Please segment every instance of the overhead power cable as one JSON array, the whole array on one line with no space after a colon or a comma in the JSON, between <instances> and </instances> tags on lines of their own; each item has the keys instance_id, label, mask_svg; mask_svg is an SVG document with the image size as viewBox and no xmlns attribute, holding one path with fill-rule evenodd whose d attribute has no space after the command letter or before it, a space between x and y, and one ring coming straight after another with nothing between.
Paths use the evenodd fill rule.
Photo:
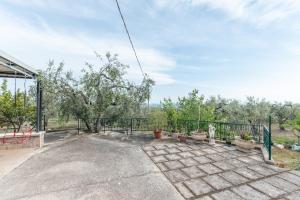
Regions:
<instances>
[{"instance_id":1,"label":"overhead power cable","mask_svg":"<svg viewBox=\"0 0 300 200\"><path fill-rule=\"evenodd\" d=\"M135 56L141 72L144 78L145 78L145 74L143 70L142 66L138 57L133 43L129 32L127 26L123 15L120 8L118 0L115 0L115 2L116 2L119 13L124 25L124 27L125 29L129 40Z\"/></svg>"}]
</instances>

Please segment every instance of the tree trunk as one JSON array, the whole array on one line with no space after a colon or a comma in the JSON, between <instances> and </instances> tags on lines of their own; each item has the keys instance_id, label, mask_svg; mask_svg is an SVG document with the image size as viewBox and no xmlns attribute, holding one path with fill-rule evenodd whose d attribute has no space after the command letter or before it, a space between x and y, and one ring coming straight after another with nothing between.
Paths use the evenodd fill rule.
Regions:
<instances>
[{"instance_id":1,"label":"tree trunk","mask_svg":"<svg viewBox=\"0 0 300 200\"><path fill-rule=\"evenodd\" d=\"M100 132L99 131L99 127L98 129L99 125L98 127L100 119L99 117L98 117L95 122L94 127L95 134L96 133Z\"/></svg>"},{"instance_id":2,"label":"tree trunk","mask_svg":"<svg viewBox=\"0 0 300 200\"><path fill-rule=\"evenodd\" d=\"M86 126L88 132L92 132L92 129L88 120L87 119L83 119L84 122Z\"/></svg>"}]
</instances>

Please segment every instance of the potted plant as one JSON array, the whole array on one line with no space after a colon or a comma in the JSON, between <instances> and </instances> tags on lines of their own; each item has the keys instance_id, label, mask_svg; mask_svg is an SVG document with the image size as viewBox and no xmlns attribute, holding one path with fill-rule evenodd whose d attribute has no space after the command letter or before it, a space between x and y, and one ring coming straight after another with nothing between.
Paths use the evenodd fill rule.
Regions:
<instances>
[{"instance_id":1,"label":"potted plant","mask_svg":"<svg viewBox=\"0 0 300 200\"><path fill-rule=\"evenodd\" d=\"M237 149L244 152L248 152L250 150L255 148L255 142L252 138L251 134L246 132L244 132L240 134L240 138L235 139L235 142L234 142L237 147Z\"/></svg>"},{"instance_id":2,"label":"potted plant","mask_svg":"<svg viewBox=\"0 0 300 200\"><path fill-rule=\"evenodd\" d=\"M184 144L187 140L188 135L184 133L185 134L180 134L178 137L180 142L184 142Z\"/></svg>"},{"instance_id":3,"label":"potted plant","mask_svg":"<svg viewBox=\"0 0 300 200\"><path fill-rule=\"evenodd\" d=\"M153 130L154 136L156 139L160 139L162 136L162 132L164 127L166 127L167 121L167 119L165 113L159 109L155 109L151 111L150 116L150 123L152 128L153 126Z\"/></svg>"},{"instance_id":4,"label":"potted plant","mask_svg":"<svg viewBox=\"0 0 300 200\"><path fill-rule=\"evenodd\" d=\"M152 132L154 132L154 135L155 139L161 139L162 135L162 129L156 129Z\"/></svg>"}]
</instances>

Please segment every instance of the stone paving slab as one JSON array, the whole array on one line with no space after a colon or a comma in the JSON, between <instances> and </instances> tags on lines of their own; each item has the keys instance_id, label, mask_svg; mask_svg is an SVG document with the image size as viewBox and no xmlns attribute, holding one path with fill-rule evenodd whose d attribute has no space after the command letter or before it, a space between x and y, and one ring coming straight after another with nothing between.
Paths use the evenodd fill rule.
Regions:
<instances>
[{"instance_id":1,"label":"stone paving slab","mask_svg":"<svg viewBox=\"0 0 300 200\"><path fill-rule=\"evenodd\" d=\"M178 155L176 154L169 154L164 156L170 161L174 160L178 160L182 158Z\"/></svg>"},{"instance_id":2,"label":"stone paving slab","mask_svg":"<svg viewBox=\"0 0 300 200\"><path fill-rule=\"evenodd\" d=\"M241 168L239 168L234 171L238 173L241 175L249 179L255 180L254 179L262 178L263 176L257 173L256 172L249 169L245 167Z\"/></svg>"},{"instance_id":3,"label":"stone paving slab","mask_svg":"<svg viewBox=\"0 0 300 200\"><path fill-rule=\"evenodd\" d=\"M196 195L200 195L208 193L214 190L213 189L213 188L203 181L204 180L198 179L194 179L190 180L183 183Z\"/></svg>"},{"instance_id":4,"label":"stone paving slab","mask_svg":"<svg viewBox=\"0 0 300 200\"><path fill-rule=\"evenodd\" d=\"M248 168L260 174L268 176L271 175L278 173L274 171L265 167L258 165L254 165L252 166L248 166Z\"/></svg>"},{"instance_id":5,"label":"stone paving slab","mask_svg":"<svg viewBox=\"0 0 300 200\"><path fill-rule=\"evenodd\" d=\"M238 174L233 171L228 171L226 172L220 173L219 175L221 176L226 180L231 183L235 185L238 185L244 183L248 181L248 179Z\"/></svg>"},{"instance_id":6,"label":"stone paving slab","mask_svg":"<svg viewBox=\"0 0 300 200\"><path fill-rule=\"evenodd\" d=\"M230 164L235 166L236 167L242 167L247 165L247 164L239 160L235 159L231 159L226 161L229 163L230 163Z\"/></svg>"},{"instance_id":7,"label":"stone paving slab","mask_svg":"<svg viewBox=\"0 0 300 200\"><path fill-rule=\"evenodd\" d=\"M191 158L185 158L187 159L183 159L179 160L181 163L188 167L198 165L198 162Z\"/></svg>"},{"instance_id":8,"label":"stone paving slab","mask_svg":"<svg viewBox=\"0 0 300 200\"><path fill-rule=\"evenodd\" d=\"M213 174L222 172L222 170L218 168L213 165L208 163L208 164L199 165L198 167L208 174Z\"/></svg>"},{"instance_id":9,"label":"stone paving slab","mask_svg":"<svg viewBox=\"0 0 300 200\"><path fill-rule=\"evenodd\" d=\"M258 181L250 183L251 186L260 191L266 194L267 194L273 198L275 198L286 193L286 192L264 181Z\"/></svg>"},{"instance_id":10,"label":"stone paving slab","mask_svg":"<svg viewBox=\"0 0 300 200\"><path fill-rule=\"evenodd\" d=\"M196 200L215 200L211 198L212 197L207 196L203 196L203 197L195 199Z\"/></svg>"},{"instance_id":11,"label":"stone paving slab","mask_svg":"<svg viewBox=\"0 0 300 200\"><path fill-rule=\"evenodd\" d=\"M178 147L179 150L184 151L189 151L193 149L187 146L181 146L183 147Z\"/></svg>"},{"instance_id":12,"label":"stone paving slab","mask_svg":"<svg viewBox=\"0 0 300 200\"><path fill-rule=\"evenodd\" d=\"M264 160L261 156L257 155L252 155L248 157L251 158L255 160L260 162L264 162Z\"/></svg>"},{"instance_id":13,"label":"stone paving slab","mask_svg":"<svg viewBox=\"0 0 300 200\"><path fill-rule=\"evenodd\" d=\"M226 190L224 191L212 194L213 198L216 200L226 200L224 199L231 200L244 200L241 197L229 190Z\"/></svg>"},{"instance_id":14,"label":"stone paving slab","mask_svg":"<svg viewBox=\"0 0 300 200\"><path fill-rule=\"evenodd\" d=\"M224 157L218 154L210 154L205 156L214 161L220 161L226 159Z\"/></svg>"},{"instance_id":15,"label":"stone paving slab","mask_svg":"<svg viewBox=\"0 0 300 200\"><path fill-rule=\"evenodd\" d=\"M237 156L228 152L223 152L222 155L223 157L229 159L236 158Z\"/></svg>"},{"instance_id":16,"label":"stone paving slab","mask_svg":"<svg viewBox=\"0 0 300 200\"><path fill-rule=\"evenodd\" d=\"M207 154L200 150L194 150L190 152L192 153L196 156L201 156L205 154Z\"/></svg>"},{"instance_id":17,"label":"stone paving slab","mask_svg":"<svg viewBox=\"0 0 300 200\"><path fill-rule=\"evenodd\" d=\"M180 162L178 161L167 161L169 162L164 162L164 165L168 167L168 169L172 169L170 170L181 168L185 166Z\"/></svg>"},{"instance_id":18,"label":"stone paving slab","mask_svg":"<svg viewBox=\"0 0 300 200\"><path fill-rule=\"evenodd\" d=\"M226 188L232 186L232 184L231 184L220 176L216 175L210 175L212 176L207 176L202 179L210 185L217 190L225 189Z\"/></svg>"},{"instance_id":19,"label":"stone paving slab","mask_svg":"<svg viewBox=\"0 0 300 200\"><path fill-rule=\"evenodd\" d=\"M190 198L195 196L188 190L190 189L187 189L185 185L181 182L180 183L176 183L175 186L183 196L185 198Z\"/></svg>"},{"instance_id":20,"label":"stone paving slab","mask_svg":"<svg viewBox=\"0 0 300 200\"><path fill-rule=\"evenodd\" d=\"M166 171L169 169L162 163L156 163L156 164L159 168L161 171Z\"/></svg>"},{"instance_id":21,"label":"stone paving slab","mask_svg":"<svg viewBox=\"0 0 300 200\"><path fill-rule=\"evenodd\" d=\"M246 153L238 151L235 147L222 144L211 146L206 143L196 144L175 143L171 144L157 145L154 147L150 145L143 149L147 154L164 174L184 198L190 200L228 200L238 200L243 199L256 200L276 198L278 200L297 199L300 194L300 172L283 169L270 165L264 164L262 153L256 149Z\"/></svg>"},{"instance_id":22,"label":"stone paving slab","mask_svg":"<svg viewBox=\"0 0 300 200\"><path fill-rule=\"evenodd\" d=\"M164 155L168 153L167 152L163 150L157 150L153 151L154 155L158 155L156 156L160 155Z\"/></svg>"},{"instance_id":23,"label":"stone paving slab","mask_svg":"<svg viewBox=\"0 0 300 200\"><path fill-rule=\"evenodd\" d=\"M177 154L179 155L183 158L195 157L193 156L195 155L190 152L182 152Z\"/></svg>"},{"instance_id":24,"label":"stone paving slab","mask_svg":"<svg viewBox=\"0 0 300 200\"><path fill-rule=\"evenodd\" d=\"M300 191L297 191L291 194L286 196L285 198L289 200L296 200L300 199Z\"/></svg>"},{"instance_id":25,"label":"stone paving slab","mask_svg":"<svg viewBox=\"0 0 300 200\"><path fill-rule=\"evenodd\" d=\"M284 179L288 181L297 185L298 186L300 186L300 177L291 173L285 172L283 173L277 176L279 176L279 177Z\"/></svg>"},{"instance_id":26,"label":"stone paving slab","mask_svg":"<svg viewBox=\"0 0 300 200\"><path fill-rule=\"evenodd\" d=\"M154 156L156 157L152 157L152 159L154 162L155 163L163 162L168 161L164 156Z\"/></svg>"},{"instance_id":27,"label":"stone paving slab","mask_svg":"<svg viewBox=\"0 0 300 200\"><path fill-rule=\"evenodd\" d=\"M238 157L237 159L247 164L247 165L256 164L258 163L258 161L248 157Z\"/></svg>"},{"instance_id":28,"label":"stone paving slab","mask_svg":"<svg viewBox=\"0 0 300 200\"><path fill-rule=\"evenodd\" d=\"M229 170L234 168L236 167L232 165L225 161L221 161L213 163L214 165L223 170Z\"/></svg>"},{"instance_id":29,"label":"stone paving slab","mask_svg":"<svg viewBox=\"0 0 300 200\"><path fill-rule=\"evenodd\" d=\"M272 185L281 189L287 192L291 192L296 190L299 188L294 184L289 182L281 178L274 176L272 177L268 177L270 178L263 179L264 181L270 183L268 184L272 184Z\"/></svg>"},{"instance_id":30,"label":"stone paving slab","mask_svg":"<svg viewBox=\"0 0 300 200\"><path fill-rule=\"evenodd\" d=\"M249 186L245 185L244 185L237 187L231 189L235 192L235 193L239 195L243 198L247 200L263 200L270 199L269 197L262 193L257 191L258 190L255 190Z\"/></svg>"},{"instance_id":31,"label":"stone paving slab","mask_svg":"<svg viewBox=\"0 0 300 200\"><path fill-rule=\"evenodd\" d=\"M165 150L169 153L177 153L181 152L179 149L175 148L169 148Z\"/></svg>"},{"instance_id":32,"label":"stone paving slab","mask_svg":"<svg viewBox=\"0 0 300 200\"><path fill-rule=\"evenodd\" d=\"M213 161L208 158L204 156L200 156L198 157L194 157L193 159L197 161L201 164L203 164L208 163Z\"/></svg>"},{"instance_id":33,"label":"stone paving slab","mask_svg":"<svg viewBox=\"0 0 300 200\"><path fill-rule=\"evenodd\" d=\"M202 150L202 151L208 154L212 154L217 153L217 151L212 149L213 148L205 148L200 150Z\"/></svg>"},{"instance_id":34,"label":"stone paving slab","mask_svg":"<svg viewBox=\"0 0 300 200\"><path fill-rule=\"evenodd\" d=\"M154 148L158 150L166 149L167 147L164 145L155 145Z\"/></svg>"},{"instance_id":35,"label":"stone paving slab","mask_svg":"<svg viewBox=\"0 0 300 200\"><path fill-rule=\"evenodd\" d=\"M190 178L197 178L203 176L204 176L207 174L205 173L197 167L195 166L191 166L193 167L190 167L182 169L183 173L184 171L186 175L187 174Z\"/></svg>"},{"instance_id":36,"label":"stone paving slab","mask_svg":"<svg viewBox=\"0 0 300 200\"><path fill-rule=\"evenodd\" d=\"M190 179L179 170L171 170L173 171L169 171L165 172L166 176L172 181L170 182L177 182L182 181Z\"/></svg>"}]
</instances>

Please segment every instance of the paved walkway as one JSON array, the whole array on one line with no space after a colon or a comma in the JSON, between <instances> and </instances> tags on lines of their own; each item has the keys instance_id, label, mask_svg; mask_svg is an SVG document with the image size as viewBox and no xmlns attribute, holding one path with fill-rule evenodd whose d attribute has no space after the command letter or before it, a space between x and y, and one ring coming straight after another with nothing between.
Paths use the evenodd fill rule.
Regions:
<instances>
[{"instance_id":1,"label":"paved walkway","mask_svg":"<svg viewBox=\"0 0 300 200\"><path fill-rule=\"evenodd\" d=\"M170 143L161 143L163 144L150 145L144 146L144 150L152 160L156 164L169 180L186 199L209 200L237 200L244 199L249 200L280 199L282 200L287 199L293 200L300 199L300 171L289 171L270 165L265 164L260 151L256 150L247 153L243 153L237 150L233 146L219 145L213 147L207 144L190 145L179 143L174 144Z\"/></svg>"},{"instance_id":2,"label":"paved walkway","mask_svg":"<svg viewBox=\"0 0 300 200\"><path fill-rule=\"evenodd\" d=\"M0 180L0 200L17 199L32 199L53 200L58 199L65 200L86 199L109 200L145 200L183 200L183 198L179 193L142 150L139 145L133 145L116 141L105 140L92 137L81 137L74 140L73 139L66 143L56 144L47 150L33 156L17 168Z\"/></svg>"}]
</instances>

